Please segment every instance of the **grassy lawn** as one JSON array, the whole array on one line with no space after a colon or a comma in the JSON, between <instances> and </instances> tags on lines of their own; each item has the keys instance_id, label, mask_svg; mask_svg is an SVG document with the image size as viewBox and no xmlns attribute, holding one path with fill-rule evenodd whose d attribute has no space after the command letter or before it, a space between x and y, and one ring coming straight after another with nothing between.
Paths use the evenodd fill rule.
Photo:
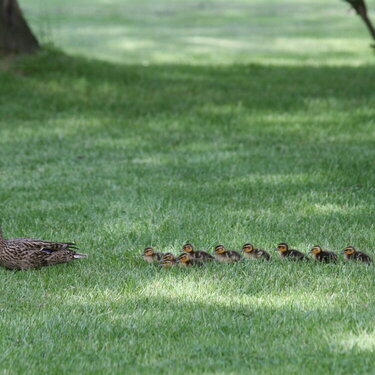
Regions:
<instances>
[{"instance_id":1,"label":"grassy lawn","mask_svg":"<svg viewBox=\"0 0 375 375\"><path fill-rule=\"evenodd\" d=\"M305 252L316 244L337 252L350 244L375 256L375 58L368 49L369 39L356 17L346 15L348 37L339 2L315 13L308 13L308 2L298 1L312 22L287 23L287 10L275 12L288 4L293 8L298 2L271 1L268 7L259 1L235 1L237 12L224 12L224 1L211 1L212 10L197 2L174 0L164 26L169 34L159 40L160 21L151 1L127 1L126 9L135 11L135 18L116 11L119 1L98 1L87 15L84 0L71 18L65 13L67 25L55 43L68 51L109 59L106 63L49 50L36 56L0 63L0 205L3 228L7 236L35 236L47 239L75 240L90 258L70 264L26 272L0 271L0 374L139 374L372 374L375 357L375 268L342 262L336 265L283 263L272 249L282 240ZM146 245L177 253L186 240L211 251L218 242L236 250L249 241L272 252L271 263L245 262L233 265L212 264L202 268L162 270L144 263L138 255ZM274 40L268 21L287 43L273 54L271 43L263 53L252 35L244 49L229 46L203 49L196 55L190 55L191 46L178 37L185 29L200 36L213 31L227 40L244 41L246 21L240 7L264 14L250 27L259 29L259 38ZM112 28L126 26L122 40L133 30L129 41L156 40L151 49L137 47L131 52L108 46ZM54 0L45 10L52 27L67 2ZM41 2L34 0L25 7L34 23ZM295 31L321 49L310 49L310 43L297 45ZM335 20L339 36L332 29L326 36L326 17ZM79 32L81 26L98 34L95 46L92 38ZM181 7L192 10L179 18L173 13ZM99 8L108 5L103 21L97 13ZM200 33L205 18L214 26ZM196 22L194 30L187 28L189 17ZM339 50L328 48L330 38ZM168 9L166 0L159 7Z\"/></svg>"},{"instance_id":2,"label":"grassy lawn","mask_svg":"<svg viewBox=\"0 0 375 375\"><path fill-rule=\"evenodd\" d=\"M204 64L245 63L253 62L289 65L303 63L316 64L355 65L374 62L374 54L369 53L370 36L358 17L349 11L350 7L340 0L229 0L114 0L48 0L19 0L39 37L45 43L51 42L71 53L77 53L121 63L147 64L158 63L185 63ZM375 5L372 0L368 0L370 14L375 20Z\"/></svg>"}]
</instances>

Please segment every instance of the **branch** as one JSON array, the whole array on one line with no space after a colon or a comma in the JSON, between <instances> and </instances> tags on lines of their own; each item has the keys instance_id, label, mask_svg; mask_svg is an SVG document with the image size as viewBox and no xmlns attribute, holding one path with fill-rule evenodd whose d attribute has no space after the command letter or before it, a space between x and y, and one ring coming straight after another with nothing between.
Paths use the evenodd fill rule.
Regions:
<instances>
[{"instance_id":1,"label":"branch","mask_svg":"<svg viewBox=\"0 0 375 375\"><path fill-rule=\"evenodd\" d=\"M375 40L375 29L368 15L367 4L366 6L365 0L343 0L346 2L350 4L355 11L361 18L365 24L369 31L373 39ZM375 48L375 44L371 46Z\"/></svg>"}]
</instances>

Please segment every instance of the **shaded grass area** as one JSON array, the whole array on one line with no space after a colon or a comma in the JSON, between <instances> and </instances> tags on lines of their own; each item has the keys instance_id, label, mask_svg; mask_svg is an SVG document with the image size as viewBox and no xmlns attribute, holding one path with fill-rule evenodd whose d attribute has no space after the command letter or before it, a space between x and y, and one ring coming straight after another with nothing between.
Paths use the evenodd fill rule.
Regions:
<instances>
[{"instance_id":1,"label":"shaded grass area","mask_svg":"<svg viewBox=\"0 0 375 375\"><path fill-rule=\"evenodd\" d=\"M326 265L284 263L274 254L272 263L245 262L235 265L210 265L202 269L160 270L142 263L138 255L146 245L177 252L184 241L192 241L198 248L209 249L219 242L236 249L248 240L271 251L280 240L304 251L317 243L335 252L350 244L373 255L374 233L375 102L373 66L351 67L300 67L256 65L204 66L173 65L121 66L65 56L57 52L45 52L35 57L16 61L11 68L0 71L0 203L4 230L9 237L29 235L49 239L77 241L91 257L83 262L30 272L1 272L1 367L4 373L82 373L250 373L370 373L374 359L374 268L351 264Z\"/></svg>"}]
</instances>

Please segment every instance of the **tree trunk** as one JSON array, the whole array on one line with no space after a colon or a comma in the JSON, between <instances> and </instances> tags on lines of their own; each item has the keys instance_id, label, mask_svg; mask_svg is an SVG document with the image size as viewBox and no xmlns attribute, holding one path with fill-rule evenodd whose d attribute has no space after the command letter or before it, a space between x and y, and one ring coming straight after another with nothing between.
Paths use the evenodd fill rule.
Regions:
<instances>
[{"instance_id":1,"label":"tree trunk","mask_svg":"<svg viewBox=\"0 0 375 375\"><path fill-rule=\"evenodd\" d=\"M371 22L371 21L367 15L367 13L365 16L361 16L374 40L375 40L375 29L372 23Z\"/></svg>"},{"instance_id":2,"label":"tree trunk","mask_svg":"<svg viewBox=\"0 0 375 375\"><path fill-rule=\"evenodd\" d=\"M361 18L367 27L373 39L375 40L375 29L369 17L368 16L367 7L365 1L366 0L345 0L350 3L353 8L356 12Z\"/></svg>"},{"instance_id":3,"label":"tree trunk","mask_svg":"<svg viewBox=\"0 0 375 375\"><path fill-rule=\"evenodd\" d=\"M39 44L28 25L23 16L17 0L0 0L0 53L7 54L27 53L31 53L39 49Z\"/></svg>"}]
</instances>

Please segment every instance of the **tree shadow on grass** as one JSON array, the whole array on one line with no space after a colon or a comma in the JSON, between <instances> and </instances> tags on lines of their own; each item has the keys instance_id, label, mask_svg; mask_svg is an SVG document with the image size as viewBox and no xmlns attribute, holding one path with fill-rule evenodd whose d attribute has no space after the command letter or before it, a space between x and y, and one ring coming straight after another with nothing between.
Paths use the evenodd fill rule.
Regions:
<instances>
[{"instance_id":1,"label":"tree shadow on grass","mask_svg":"<svg viewBox=\"0 0 375 375\"><path fill-rule=\"evenodd\" d=\"M32 219L28 225L45 227L44 220L52 230L68 225L84 234L89 226L105 231L102 246L119 248L124 241L131 248L155 241L154 232L163 233L165 245L196 237L207 246L208 240L203 230L208 224L215 241L230 240L231 234L225 228L235 228L244 240L249 232L256 237L260 228L267 228L266 246L273 246L280 236L298 239L301 229L305 239L329 238L338 249L344 245L334 241L337 231L350 233L347 237L367 247L371 241L363 229L371 223L374 179L371 173L375 161L373 128L374 108L374 70L372 66L351 67L273 66L252 65L218 66L159 65L155 66L124 66L70 57L57 52L48 52L20 60L10 72L1 72L1 159L3 186L1 196L13 214Z\"/></svg>"},{"instance_id":2,"label":"tree shadow on grass","mask_svg":"<svg viewBox=\"0 0 375 375\"><path fill-rule=\"evenodd\" d=\"M2 72L6 89L11 88L17 99L18 108L28 107L33 110L29 111L28 119L46 119L48 115L65 114L76 114L107 116L119 114L131 120L157 116L184 115L212 106L212 110L207 111L214 119L227 122L239 106L250 113L270 112L274 115L280 113L306 111L316 101L325 101L327 110L330 105L339 110L356 110L357 106L371 105L374 100L373 87L367 83L375 81L374 66L346 67L283 66L243 65L217 66L162 65L143 66L139 65L128 65L124 66L72 57L56 52L45 51L36 57L24 58L13 68L14 76ZM42 112L34 105L39 102ZM35 100L30 99L31 92ZM232 111L224 111L227 107Z\"/></svg>"}]
</instances>

